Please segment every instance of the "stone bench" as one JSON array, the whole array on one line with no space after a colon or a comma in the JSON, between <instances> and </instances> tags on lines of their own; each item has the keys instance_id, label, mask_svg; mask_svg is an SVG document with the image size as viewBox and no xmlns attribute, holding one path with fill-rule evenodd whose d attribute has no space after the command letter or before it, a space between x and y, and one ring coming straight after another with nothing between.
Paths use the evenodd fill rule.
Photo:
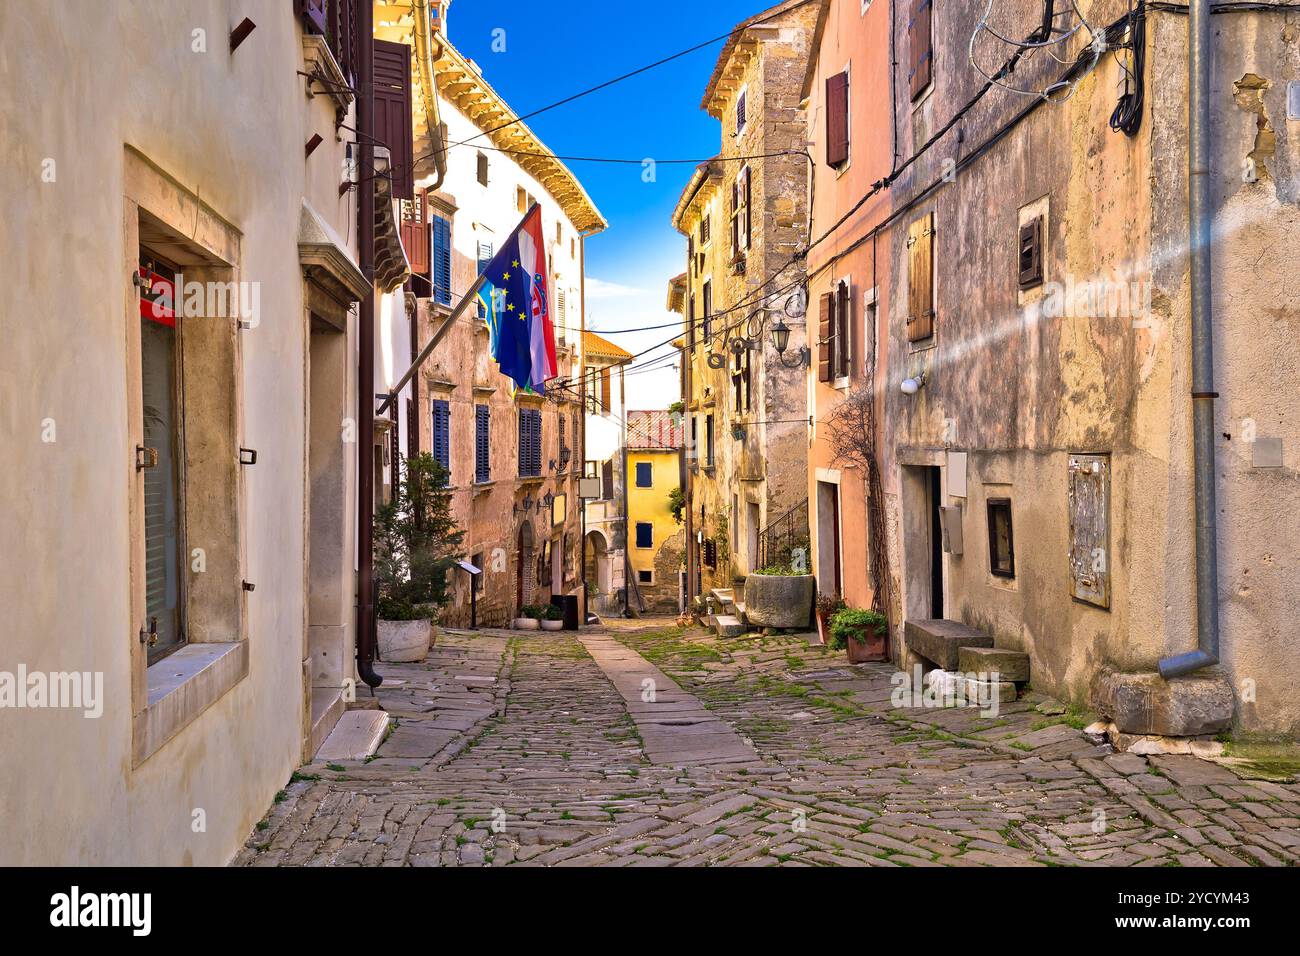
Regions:
<instances>
[{"instance_id":1,"label":"stone bench","mask_svg":"<svg viewBox=\"0 0 1300 956\"><path fill-rule=\"evenodd\" d=\"M965 647L993 647L993 641L991 637L962 623L945 619L922 619L905 621L904 637L907 648L945 670L954 671L958 669L960 648Z\"/></svg>"}]
</instances>

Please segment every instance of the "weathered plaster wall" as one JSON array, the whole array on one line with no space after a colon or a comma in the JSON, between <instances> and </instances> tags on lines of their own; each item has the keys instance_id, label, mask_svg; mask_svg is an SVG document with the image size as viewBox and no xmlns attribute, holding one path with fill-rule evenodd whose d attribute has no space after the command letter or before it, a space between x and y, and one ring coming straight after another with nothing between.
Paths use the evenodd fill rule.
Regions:
<instances>
[{"instance_id":1,"label":"weathered plaster wall","mask_svg":"<svg viewBox=\"0 0 1300 956\"><path fill-rule=\"evenodd\" d=\"M225 2L178 5L0 5L0 102L14 179L0 197L0 264L9 293L3 318L6 347L0 357L0 430L9 465L0 481L6 540L0 594L9 622L0 667L103 672L105 714L96 720L66 709L0 712L0 802L15 825L0 846L0 863L221 865L233 854L299 761L304 633L304 442L305 336L302 277L296 242L303 195L344 235L351 198L337 198L338 155L326 145L304 163L303 144L317 130L332 143L332 111L324 98L310 103L291 65L302 62L300 35L288 4L257 15L258 29L233 56L226 40L237 13ZM133 768L130 648L140 624L130 614L128 491L134 475L128 432L125 308L135 294L124 266L136 253L124 247L124 157L130 145L239 230L239 278L261 283L261 322L242 338L243 439L259 451L258 464L243 473L244 576L258 588L245 600L250 673L151 757ZM309 185L324 164L331 185L318 193ZM207 53L191 49L195 29L206 30ZM44 419L55 421L57 441L41 442ZM42 163L55 162L56 181L42 182ZM198 810L205 812L205 831L194 831Z\"/></svg>"},{"instance_id":2,"label":"weathered plaster wall","mask_svg":"<svg viewBox=\"0 0 1300 956\"><path fill-rule=\"evenodd\" d=\"M1030 652L1036 687L1085 703L1089 676L1103 661L1128 670L1153 669L1158 657L1194 646L1186 194L1186 20L1153 12L1148 33L1148 115L1132 140L1107 128L1120 72L1109 55L1066 102L1042 106L990 151L901 217L890 252L901 290L891 301L886 473L891 509L912 510L901 465L942 463L944 448L970 451L964 556L944 559L948 615L988 628L998 642ZM1297 517L1282 501L1295 478L1296 366L1289 343L1295 320L1285 296L1295 215L1277 199L1294 191L1281 85L1261 91L1273 133L1262 132L1255 88L1233 89L1246 73L1283 75L1295 58L1295 33L1284 14L1230 14L1216 18L1213 140L1218 214L1214 256L1219 388L1219 444L1221 600L1226 669L1241 693L1242 677L1258 680L1259 703L1238 709L1243 728L1279 730L1295 726L1299 713L1281 689L1300 664L1280 637L1297 574L1292 549ZM1107 612L1069 598L1066 461L1069 452L1109 452L1112 459L1110 562L1113 597ZM976 77L964 62L967 41L982 4L936 10L936 86L914 107L899 90L900 134L908 154L970 97ZM1018 293L1014 266L1018 208L1046 210L1045 277L1048 282L1137 284L1134 309L1097 315L1080 302L1053 315L1049 287ZM936 335L931 343L908 343L905 333L908 258L903 225L930 210L935 213ZM943 161L976 148L1024 102L995 91L894 187L896 206L941 177ZM1010 584L989 575L984 500L991 484L1013 500L1017 574ZM892 570L900 611L922 582L896 514L891 520ZM1239 433L1250 417L1261 435L1282 436L1288 469L1252 470ZM1270 172L1256 183L1242 184L1242 162L1253 150ZM924 370L930 380L913 399L900 395L897 382ZM1094 23L1108 22L1122 11L1100 3L1088 12ZM1015 74L1020 83L1042 78L1032 69Z\"/></svg>"}]
</instances>

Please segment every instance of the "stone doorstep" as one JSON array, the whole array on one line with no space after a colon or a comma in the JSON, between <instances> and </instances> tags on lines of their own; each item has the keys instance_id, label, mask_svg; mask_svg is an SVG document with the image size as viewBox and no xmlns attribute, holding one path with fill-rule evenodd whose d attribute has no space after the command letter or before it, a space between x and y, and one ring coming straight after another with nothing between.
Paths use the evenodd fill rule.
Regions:
<instances>
[{"instance_id":1,"label":"stone doorstep","mask_svg":"<svg viewBox=\"0 0 1300 956\"><path fill-rule=\"evenodd\" d=\"M1000 680L1016 683L1027 683L1030 678L1030 660L1028 654L1014 650L992 647L962 646L958 651L958 670L967 673L997 674Z\"/></svg>"},{"instance_id":2,"label":"stone doorstep","mask_svg":"<svg viewBox=\"0 0 1300 956\"><path fill-rule=\"evenodd\" d=\"M375 710L349 710L342 715L315 755L314 762L345 760L361 760L375 753L384 736L390 719L386 712Z\"/></svg>"},{"instance_id":3,"label":"stone doorstep","mask_svg":"<svg viewBox=\"0 0 1300 956\"><path fill-rule=\"evenodd\" d=\"M1234 708L1233 688L1216 666L1167 681L1156 672L1123 673L1107 670L1100 671L1093 680L1091 694L1093 707L1101 714L1108 716L1120 734L1174 737L1194 737L1214 734L1230 726Z\"/></svg>"},{"instance_id":4,"label":"stone doorstep","mask_svg":"<svg viewBox=\"0 0 1300 956\"><path fill-rule=\"evenodd\" d=\"M920 619L905 621L905 643L909 649L932 662L945 670L954 671L959 669L959 652L962 647L977 647L990 648L994 645L991 637L960 622L943 619Z\"/></svg>"},{"instance_id":5,"label":"stone doorstep","mask_svg":"<svg viewBox=\"0 0 1300 956\"><path fill-rule=\"evenodd\" d=\"M718 637L737 637L746 633L748 628L740 619L732 615L718 615L715 619L715 629Z\"/></svg>"}]
</instances>

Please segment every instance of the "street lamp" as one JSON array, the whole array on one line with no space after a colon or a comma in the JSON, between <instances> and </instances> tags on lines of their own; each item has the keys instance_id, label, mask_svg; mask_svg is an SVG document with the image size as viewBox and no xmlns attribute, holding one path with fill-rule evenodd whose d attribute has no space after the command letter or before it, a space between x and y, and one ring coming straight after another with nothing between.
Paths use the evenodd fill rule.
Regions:
<instances>
[{"instance_id":1,"label":"street lamp","mask_svg":"<svg viewBox=\"0 0 1300 956\"><path fill-rule=\"evenodd\" d=\"M772 340L782 366L789 368L806 367L811 364L811 352L809 348L805 347L800 348L796 362L792 364L787 362L784 357L789 343L790 328L784 321L782 317L778 314L776 323L772 326Z\"/></svg>"}]
</instances>

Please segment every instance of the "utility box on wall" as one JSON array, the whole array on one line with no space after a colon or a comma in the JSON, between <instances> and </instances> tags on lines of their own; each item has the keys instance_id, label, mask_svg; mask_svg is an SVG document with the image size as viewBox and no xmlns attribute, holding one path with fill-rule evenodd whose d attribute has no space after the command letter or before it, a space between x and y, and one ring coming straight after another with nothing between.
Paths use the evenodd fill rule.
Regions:
<instances>
[{"instance_id":1,"label":"utility box on wall","mask_svg":"<svg viewBox=\"0 0 1300 956\"><path fill-rule=\"evenodd\" d=\"M1110 456L1103 454L1070 454L1069 459L1068 501L1070 520L1070 593L1073 598L1103 608L1110 608L1109 502L1110 498Z\"/></svg>"}]
</instances>

